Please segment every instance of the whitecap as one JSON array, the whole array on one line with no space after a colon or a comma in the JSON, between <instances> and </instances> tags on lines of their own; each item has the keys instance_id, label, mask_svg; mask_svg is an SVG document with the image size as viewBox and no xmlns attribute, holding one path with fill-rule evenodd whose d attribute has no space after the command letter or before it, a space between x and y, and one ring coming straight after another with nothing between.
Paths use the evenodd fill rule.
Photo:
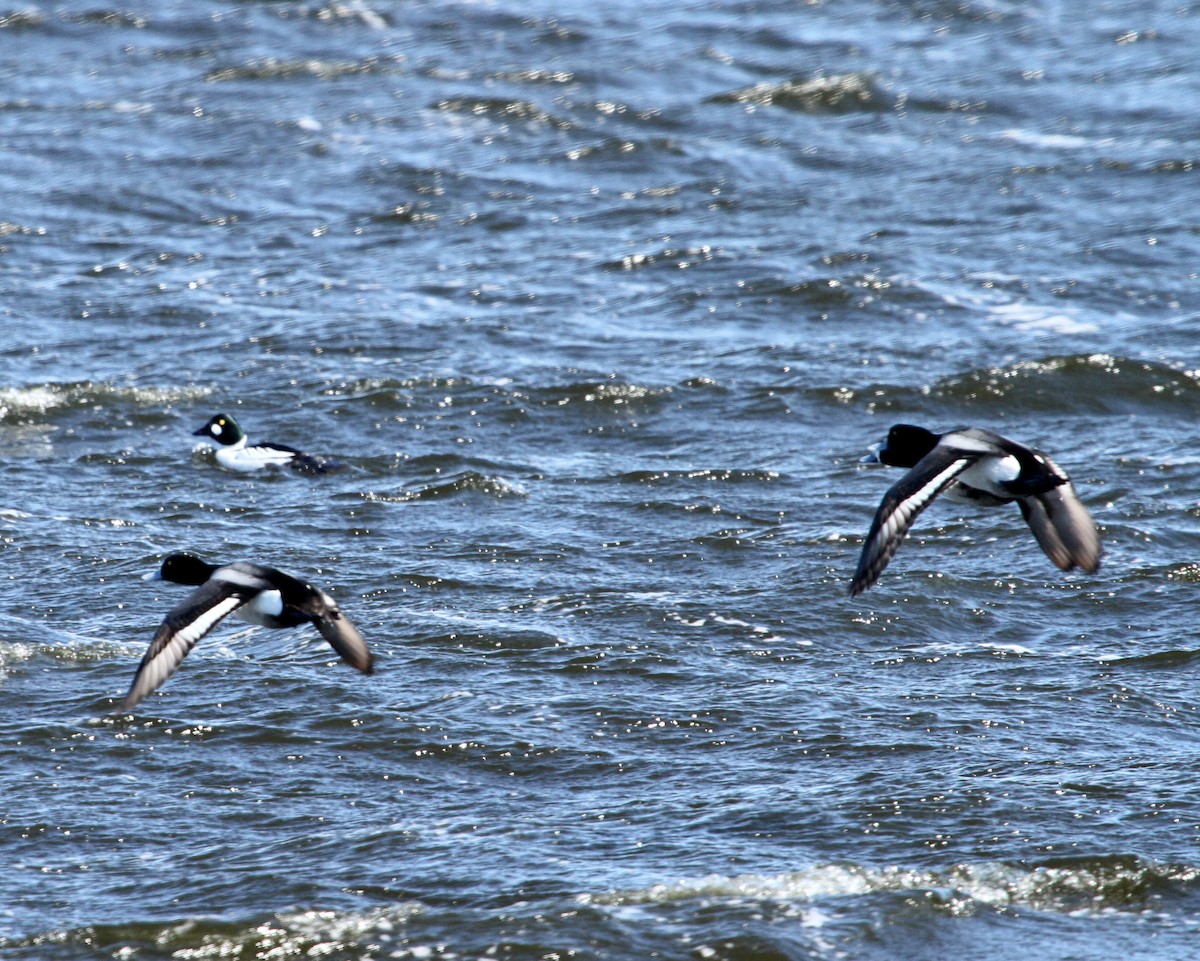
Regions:
<instances>
[{"instance_id":1,"label":"whitecap","mask_svg":"<svg viewBox=\"0 0 1200 961\"><path fill-rule=\"evenodd\" d=\"M769 875L713 875L658 884L637 890L577 895L578 903L615 908L695 900L732 899L778 902L801 902L798 912L816 910L812 902L822 899L862 896L881 892L924 893L934 907L954 913L970 913L979 904L1004 908L1020 904L1040 911L1056 911L1067 914L1139 911L1143 906L1130 892L1147 883L1194 882L1198 870L1185 865L1164 865L1128 857L1103 855L1055 865L1025 866L994 861L959 863L943 869L922 870L899 867L871 867L854 864L823 864L796 871Z\"/></svg>"},{"instance_id":2,"label":"whitecap","mask_svg":"<svg viewBox=\"0 0 1200 961\"><path fill-rule=\"evenodd\" d=\"M1000 139L1027 146L1041 147L1060 150L1075 150L1093 145L1091 141L1087 138L1077 135L1065 134L1047 134L1035 131L1010 128L999 132Z\"/></svg>"},{"instance_id":3,"label":"whitecap","mask_svg":"<svg viewBox=\"0 0 1200 961\"><path fill-rule=\"evenodd\" d=\"M1023 331L1068 335L1088 334L1099 332L1099 326L1092 322L1082 320L1068 312L1048 309L1040 305L1025 303L1014 303L991 307L988 314L999 323Z\"/></svg>"},{"instance_id":4,"label":"whitecap","mask_svg":"<svg viewBox=\"0 0 1200 961\"><path fill-rule=\"evenodd\" d=\"M1025 646L1013 643L981 642L979 646L985 649L994 651L998 653L1011 654L1026 656L1036 654L1033 650Z\"/></svg>"},{"instance_id":5,"label":"whitecap","mask_svg":"<svg viewBox=\"0 0 1200 961\"><path fill-rule=\"evenodd\" d=\"M65 395L58 389L42 385L14 388L0 388L0 416L10 411L43 413L66 402Z\"/></svg>"}]
</instances>

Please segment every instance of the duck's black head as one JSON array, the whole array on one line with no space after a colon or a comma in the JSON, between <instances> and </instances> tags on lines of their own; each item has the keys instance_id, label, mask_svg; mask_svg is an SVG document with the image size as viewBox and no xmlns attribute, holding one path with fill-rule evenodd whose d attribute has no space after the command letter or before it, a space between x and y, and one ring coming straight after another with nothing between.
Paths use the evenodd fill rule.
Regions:
<instances>
[{"instance_id":1,"label":"duck's black head","mask_svg":"<svg viewBox=\"0 0 1200 961\"><path fill-rule=\"evenodd\" d=\"M205 583L217 568L195 555L187 552L176 552L167 555L158 571L147 575L146 579L158 579L191 586L197 586Z\"/></svg>"},{"instance_id":2,"label":"duck's black head","mask_svg":"<svg viewBox=\"0 0 1200 961\"><path fill-rule=\"evenodd\" d=\"M863 462L876 462L895 467L912 468L934 448L940 439L939 435L921 427L905 424L897 424L890 429L885 439L872 447L870 453L863 458Z\"/></svg>"},{"instance_id":3,"label":"duck's black head","mask_svg":"<svg viewBox=\"0 0 1200 961\"><path fill-rule=\"evenodd\" d=\"M246 436L233 417L225 413L219 413L214 416L203 426L194 432L194 436L208 436L223 445L231 445L236 443Z\"/></svg>"}]
</instances>

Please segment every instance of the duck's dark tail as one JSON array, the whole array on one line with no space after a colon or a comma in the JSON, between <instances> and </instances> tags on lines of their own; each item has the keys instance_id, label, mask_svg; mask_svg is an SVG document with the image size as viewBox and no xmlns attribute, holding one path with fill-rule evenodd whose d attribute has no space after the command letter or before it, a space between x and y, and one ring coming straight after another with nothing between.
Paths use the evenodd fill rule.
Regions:
<instances>
[{"instance_id":1,"label":"duck's dark tail","mask_svg":"<svg viewBox=\"0 0 1200 961\"><path fill-rule=\"evenodd\" d=\"M326 473L342 469L346 466L340 462L298 451L296 455L287 465L298 473L313 475Z\"/></svg>"}]
</instances>

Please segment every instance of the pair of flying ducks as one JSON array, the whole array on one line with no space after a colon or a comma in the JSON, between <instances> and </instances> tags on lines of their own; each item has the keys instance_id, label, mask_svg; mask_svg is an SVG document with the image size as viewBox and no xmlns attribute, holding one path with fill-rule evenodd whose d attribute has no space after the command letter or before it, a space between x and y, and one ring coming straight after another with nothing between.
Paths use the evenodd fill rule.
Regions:
<instances>
[{"instance_id":1,"label":"pair of flying ducks","mask_svg":"<svg viewBox=\"0 0 1200 961\"><path fill-rule=\"evenodd\" d=\"M849 592L853 597L872 586L894 556L914 520L940 494L957 501L988 507L1016 503L1043 551L1063 571L1079 568L1093 575L1100 567L1101 545L1094 521L1078 498L1067 474L1046 454L981 428L961 428L939 435L918 426L896 425L863 461L910 469L886 492L868 532ZM363 640L328 593L269 567L243 562L222 566L208 564L192 554L169 554L155 576L197 588L182 603L170 611L153 638L119 711L128 712L168 679L195 644L224 618L235 613L250 623L281 629L311 622L344 660L366 675L373 671L373 659ZM272 464L302 467L292 461L309 456L283 445L251 445L232 417L219 413L197 432L221 442L217 460L230 470L248 471ZM226 449L242 455L229 464L220 459ZM267 452L253 468L246 452Z\"/></svg>"}]
</instances>

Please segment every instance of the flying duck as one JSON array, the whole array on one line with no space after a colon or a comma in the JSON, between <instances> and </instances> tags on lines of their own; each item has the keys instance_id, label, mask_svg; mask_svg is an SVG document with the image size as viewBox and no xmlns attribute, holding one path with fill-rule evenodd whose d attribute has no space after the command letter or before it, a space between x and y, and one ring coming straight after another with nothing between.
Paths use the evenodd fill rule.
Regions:
<instances>
[{"instance_id":1,"label":"flying duck","mask_svg":"<svg viewBox=\"0 0 1200 961\"><path fill-rule=\"evenodd\" d=\"M272 568L248 562L238 562L223 566L210 564L193 554L180 552L167 555L159 570L145 576L197 587L195 591L170 611L158 628L118 711L129 712L144 698L162 685L174 672L195 644L227 616L235 613L248 623L274 628L288 628L311 622L342 658L365 675L373 672L373 658L360 635L329 595L307 583Z\"/></svg>"},{"instance_id":2,"label":"flying duck","mask_svg":"<svg viewBox=\"0 0 1200 961\"><path fill-rule=\"evenodd\" d=\"M873 586L899 547L914 519L941 493L954 500L988 507L1016 502L1038 543L1052 562L1065 572L1077 567L1093 575L1100 569L1101 544L1095 523L1078 498L1067 474L1047 455L980 427L959 428L940 435L920 427L899 423L862 461L909 468L907 473L887 491L871 524L849 592L852 597Z\"/></svg>"}]
</instances>

